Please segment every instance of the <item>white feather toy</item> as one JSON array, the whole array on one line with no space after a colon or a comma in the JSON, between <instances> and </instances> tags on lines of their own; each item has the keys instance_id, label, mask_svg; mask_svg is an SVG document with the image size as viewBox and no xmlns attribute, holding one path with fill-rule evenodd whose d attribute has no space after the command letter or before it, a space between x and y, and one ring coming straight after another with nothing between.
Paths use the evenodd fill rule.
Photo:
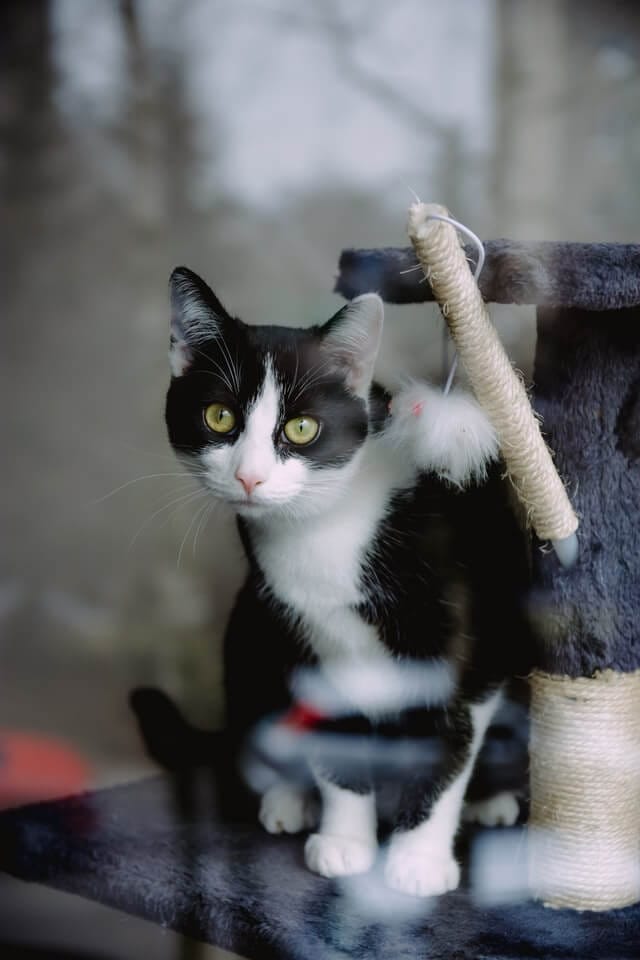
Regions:
<instances>
[{"instance_id":1,"label":"white feather toy","mask_svg":"<svg viewBox=\"0 0 640 960\"><path fill-rule=\"evenodd\" d=\"M438 389L425 382L415 380L410 382L393 396L390 407L391 417L384 434L392 444L396 445L419 471L433 471L449 483L462 488L485 478L488 464L499 457L499 448L496 433L486 413L471 394L458 390L444 394Z\"/></svg>"}]
</instances>

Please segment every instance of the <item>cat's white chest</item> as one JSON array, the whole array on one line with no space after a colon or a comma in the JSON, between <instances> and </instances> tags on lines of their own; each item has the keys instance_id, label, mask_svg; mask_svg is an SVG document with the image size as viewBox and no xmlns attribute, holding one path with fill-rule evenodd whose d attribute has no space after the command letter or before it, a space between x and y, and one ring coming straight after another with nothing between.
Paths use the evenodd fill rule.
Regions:
<instances>
[{"instance_id":1,"label":"cat's white chest","mask_svg":"<svg viewBox=\"0 0 640 960\"><path fill-rule=\"evenodd\" d=\"M354 503L354 511L340 511L321 518L314 517L303 524L290 525L286 524L271 529L255 543L256 558L268 584L275 596L302 617L324 616L337 608L356 605L361 601L360 581L361 565L375 528L376 519L372 512L359 510Z\"/></svg>"},{"instance_id":2,"label":"cat's white chest","mask_svg":"<svg viewBox=\"0 0 640 960\"><path fill-rule=\"evenodd\" d=\"M321 663L323 672L335 691L367 716L385 715L396 710L406 702L408 676L402 665L397 663L380 637L376 626L364 620L357 609L364 599L362 576L368 552L375 546L379 526L386 517L395 494L406 486L407 473L386 452L371 445L342 498L321 516L312 517L298 524L276 523L264 526L252 540L256 559L274 596L285 604L301 625L305 638ZM422 690L420 676L413 678L419 689L408 691L416 702L428 702L429 686Z\"/></svg>"},{"instance_id":3,"label":"cat's white chest","mask_svg":"<svg viewBox=\"0 0 640 960\"><path fill-rule=\"evenodd\" d=\"M363 599L362 572L367 553L374 541L379 524L385 517L396 486L397 474L391 469L365 458L344 495L325 513L295 524L284 522L271 524L252 539L258 563L273 594L297 616L305 626L308 640L322 660L338 657L368 656L380 647L376 629L364 623L355 610Z\"/></svg>"}]
</instances>

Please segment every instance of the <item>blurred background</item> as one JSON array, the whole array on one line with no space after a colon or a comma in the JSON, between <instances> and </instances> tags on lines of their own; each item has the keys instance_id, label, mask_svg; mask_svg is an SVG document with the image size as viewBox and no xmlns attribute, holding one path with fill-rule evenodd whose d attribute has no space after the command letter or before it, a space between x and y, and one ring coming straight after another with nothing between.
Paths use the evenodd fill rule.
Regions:
<instances>
[{"instance_id":1,"label":"blurred background","mask_svg":"<svg viewBox=\"0 0 640 960\"><path fill-rule=\"evenodd\" d=\"M443 204L484 238L638 241L640 145L640 5L602 0L226 0L4 0L0 7L0 173L3 348L0 352L3 470L0 581L0 729L57 737L87 764L86 784L109 784L149 773L127 706L128 690L139 684L156 684L175 695L192 719L213 727L221 722L220 637L244 566L232 519L221 507L204 523L189 495L195 488L172 457L164 432L163 401L168 380L166 283L172 266L184 263L207 278L229 310L248 321L305 325L326 320L341 303L332 291L339 253L345 247L405 244L405 219L412 192ZM407 371L440 378L440 326L433 308L389 308L380 375L388 379ZM501 308L495 319L519 368L530 374L535 339L532 311ZM129 956L129 928L115 924L113 956Z\"/></svg>"}]
</instances>

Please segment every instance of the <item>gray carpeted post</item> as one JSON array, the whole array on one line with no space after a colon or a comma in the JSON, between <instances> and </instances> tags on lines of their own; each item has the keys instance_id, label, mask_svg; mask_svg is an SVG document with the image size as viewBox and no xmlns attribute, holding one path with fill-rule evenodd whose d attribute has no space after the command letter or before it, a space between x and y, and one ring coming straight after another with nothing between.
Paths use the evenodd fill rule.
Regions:
<instances>
[{"instance_id":1,"label":"gray carpeted post","mask_svg":"<svg viewBox=\"0 0 640 960\"><path fill-rule=\"evenodd\" d=\"M579 560L571 570L563 570L551 554L534 551L537 590L531 607L538 624L537 670L532 679L530 865L532 888L549 905L600 910L640 901L640 562L640 310L595 311L539 309L538 344L534 377L536 406L581 520Z\"/></svg>"},{"instance_id":2,"label":"gray carpeted post","mask_svg":"<svg viewBox=\"0 0 640 960\"><path fill-rule=\"evenodd\" d=\"M543 428L580 519L578 563L573 569L563 570L553 554L534 549L535 590L531 605L539 640L532 686L530 878L535 894L548 905L595 910L617 908L640 900L640 548L640 248L636 245L548 243L525 244L502 240L486 244L487 261L479 282L485 300L538 304L538 338L535 377L535 405L542 418ZM335 290L350 298L373 289L392 302L420 302L434 298L408 249L344 251Z\"/></svg>"}]
</instances>

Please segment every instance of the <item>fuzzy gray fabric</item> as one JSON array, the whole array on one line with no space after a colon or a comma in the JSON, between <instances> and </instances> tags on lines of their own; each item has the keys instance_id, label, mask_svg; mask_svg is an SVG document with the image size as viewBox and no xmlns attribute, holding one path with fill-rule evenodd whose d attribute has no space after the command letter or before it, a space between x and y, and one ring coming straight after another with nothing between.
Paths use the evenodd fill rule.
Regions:
<instances>
[{"instance_id":1,"label":"fuzzy gray fabric","mask_svg":"<svg viewBox=\"0 0 640 960\"><path fill-rule=\"evenodd\" d=\"M543 427L579 518L579 560L574 568L564 571L552 554L534 551L537 587L532 599L532 611L538 623L541 640L537 661L541 669L572 676L590 676L595 670L609 668L626 672L640 668L640 547L640 310L589 312L574 310L538 310L538 342L534 375L534 405L542 417Z\"/></svg>"},{"instance_id":2,"label":"fuzzy gray fabric","mask_svg":"<svg viewBox=\"0 0 640 960\"><path fill-rule=\"evenodd\" d=\"M429 902L392 893L370 877L341 884L312 875L302 864L302 837L269 836L253 825L223 823L215 816L215 790L206 778L177 789L170 778L160 777L131 785L5 813L0 818L0 865L12 874L85 896L258 960L461 960L520 960L543 957L547 960L626 960L637 957L640 938L640 905L599 915L550 910L529 902L489 905L476 898L486 891L486 884L476 884L474 895L467 888ZM482 831L480 837L512 835L508 863L513 864L513 850L522 850L521 838L512 831Z\"/></svg>"},{"instance_id":3,"label":"fuzzy gray fabric","mask_svg":"<svg viewBox=\"0 0 640 960\"><path fill-rule=\"evenodd\" d=\"M640 605L640 551L638 545L640 494L640 309L640 267L640 245L566 243L562 242L524 243L501 239L486 242L486 261L478 283L486 301L538 305L538 332L533 401L580 520L578 564L571 570L563 570L552 553L543 554L534 546L535 588L530 602L538 640L534 665L555 674L590 677L594 671L610 668L627 673L640 667L640 640L637 627ZM416 262L412 249L385 248L377 250L347 250L342 253L336 290L347 298L375 289L388 302L407 303L433 299L432 292ZM466 253L473 264L475 254L470 246Z\"/></svg>"},{"instance_id":4,"label":"fuzzy gray fabric","mask_svg":"<svg viewBox=\"0 0 640 960\"><path fill-rule=\"evenodd\" d=\"M485 243L486 261L478 282L483 296L487 302L531 304L548 307L576 307L585 310L619 309L640 304L640 245L625 244L550 242L524 243L507 239L495 239ZM335 291L348 299L373 290L389 303L415 303L433 300L433 295L411 248L382 248L378 249L345 250L341 255ZM473 246L465 246L471 265L475 264L477 254Z\"/></svg>"}]
</instances>

